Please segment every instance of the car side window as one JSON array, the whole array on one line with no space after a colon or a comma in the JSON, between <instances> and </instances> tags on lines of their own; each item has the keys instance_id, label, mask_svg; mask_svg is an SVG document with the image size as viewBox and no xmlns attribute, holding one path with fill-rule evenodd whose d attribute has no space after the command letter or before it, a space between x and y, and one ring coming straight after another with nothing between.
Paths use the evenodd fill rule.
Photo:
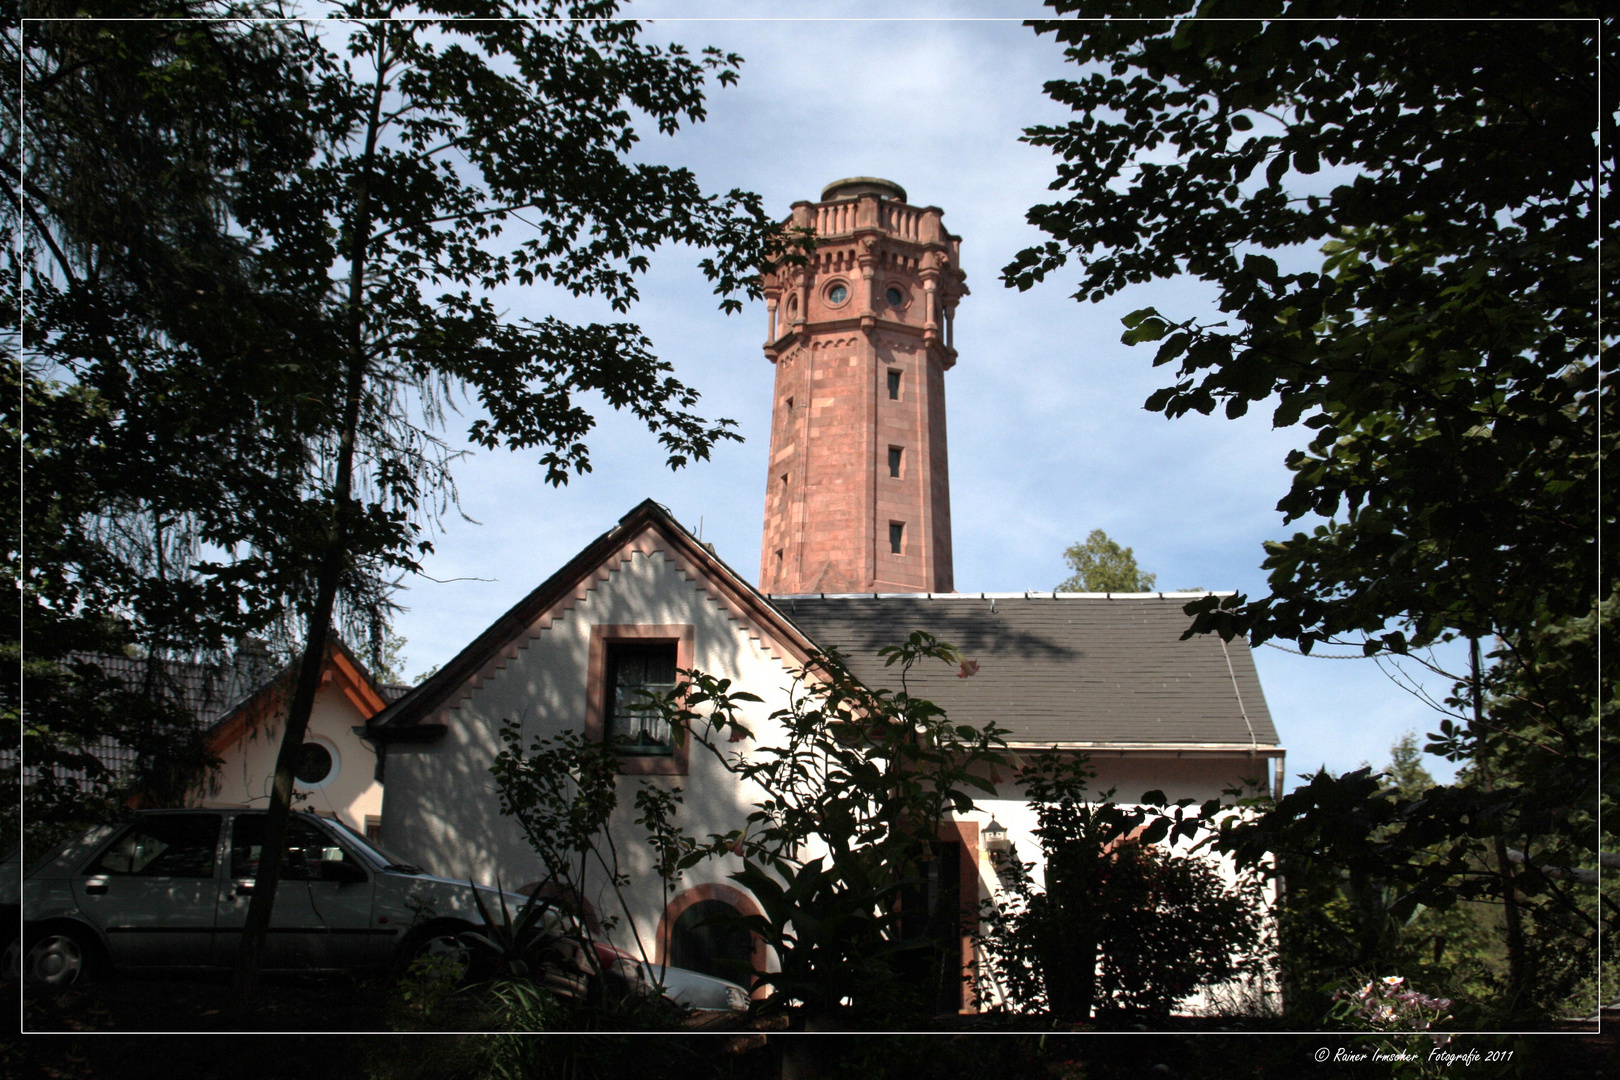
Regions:
<instances>
[{"instance_id":1,"label":"car side window","mask_svg":"<svg viewBox=\"0 0 1620 1080\"><path fill-rule=\"evenodd\" d=\"M331 837L311 822L295 816L289 822L281 876L285 880L344 880L343 872L329 869L337 864L348 863L356 870L363 870L361 864ZM236 879L256 878L262 847L266 819L263 815L238 816L234 823L231 850L231 876Z\"/></svg>"},{"instance_id":2,"label":"car side window","mask_svg":"<svg viewBox=\"0 0 1620 1080\"><path fill-rule=\"evenodd\" d=\"M185 878L212 878L214 874L220 823L219 816L211 814L174 814L143 816L101 855L89 869L87 873L127 876Z\"/></svg>"}]
</instances>

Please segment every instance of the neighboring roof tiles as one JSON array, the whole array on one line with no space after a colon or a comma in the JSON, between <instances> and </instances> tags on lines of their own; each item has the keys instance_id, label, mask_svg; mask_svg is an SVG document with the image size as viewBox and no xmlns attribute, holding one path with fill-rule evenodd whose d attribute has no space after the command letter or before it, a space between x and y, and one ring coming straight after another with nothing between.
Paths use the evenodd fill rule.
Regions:
<instances>
[{"instance_id":1,"label":"neighboring roof tiles","mask_svg":"<svg viewBox=\"0 0 1620 1080\"><path fill-rule=\"evenodd\" d=\"M204 663L182 660L152 660L105 654L76 654L74 658L97 664L107 677L116 681L132 692L142 692L152 681L162 684L161 689L176 697L191 714L201 729L211 726L276 675L278 669L267 650L255 642L239 650L230 661L223 663Z\"/></svg>"},{"instance_id":2,"label":"neighboring roof tiles","mask_svg":"<svg viewBox=\"0 0 1620 1080\"><path fill-rule=\"evenodd\" d=\"M105 675L134 693L170 693L192 714L197 730L207 735L210 749L216 753L244 734L249 727L284 707L277 690L290 682L297 662L279 667L263 643L250 640L228 662L211 664L184 660L152 660L105 654L74 654L73 659L95 663ZM353 651L335 634L328 639L329 665L340 677L339 686L365 718L375 713L387 702L404 695L410 687L377 685ZM121 774L135 764L135 750L111 736L104 736L88 749L114 775ZM0 750L0 770L14 766L19 758L16 750ZM80 772L63 771L65 777L82 778ZM23 778L31 781L32 769Z\"/></svg>"},{"instance_id":3,"label":"neighboring roof tiles","mask_svg":"<svg viewBox=\"0 0 1620 1080\"><path fill-rule=\"evenodd\" d=\"M1190 621L1182 609L1188 597L1039 594L985 597L973 594L775 597L771 601L822 647L836 647L847 656L852 673L870 686L900 690L899 669L885 666L878 649L903 643L912 631L923 630L955 646L980 668L966 679L937 662L920 663L908 677L909 691L942 707L953 721L978 725L991 720L1010 730L1010 745L1071 745L1275 747L1278 743L1246 639L1224 643L1214 634L1178 640Z\"/></svg>"},{"instance_id":4,"label":"neighboring roof tiles","mask_svg":"<svg viewBox=\"0 0 1620 1080\"><path fill-rule=\"evenodd\" d=\"M256 642L238 652L228 663L205 663L183 660L153 660L108 654L73 654L70 660L94 663L106 676L131 692L172 695L192 715L198 730L208 730L271 679L277 671L267 651ZM87 749L115 776L134 766L135 750L110 736L104 736ZM18 759L17 751L4 751L0 753L0 768L10 768ZM77 771L68 770L61 775L81 779ZM31 768L23 780L32 780Z\"/></svg>"}]
</instances>

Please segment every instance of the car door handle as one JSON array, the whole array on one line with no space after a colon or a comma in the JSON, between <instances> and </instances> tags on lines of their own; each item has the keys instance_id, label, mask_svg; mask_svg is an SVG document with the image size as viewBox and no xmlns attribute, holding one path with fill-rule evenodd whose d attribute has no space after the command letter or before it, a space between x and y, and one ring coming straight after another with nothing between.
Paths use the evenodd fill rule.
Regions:
<instances>
[{"instance_id":1,"label":"car door handle","mask_svg":"<svg viewBox=\"0 0 1620 1080\"><path fill-rule=\"evenodd\" d=\"M108 884L104 882L90 882L85 885L84 890L87 894L94 894L98 895L108 893Z\"/></svg>"},{"instance_id":2,"label":"car door handle","mask_svg":"<svg viewBox=\"0 0 1620 1080\"><path fill-rule=\"evenodd\" d=\"M252 894L254 890L254 882L250 881L238 882L235 887L235 896L248 896Z\"/></svg>"}]
</instances>

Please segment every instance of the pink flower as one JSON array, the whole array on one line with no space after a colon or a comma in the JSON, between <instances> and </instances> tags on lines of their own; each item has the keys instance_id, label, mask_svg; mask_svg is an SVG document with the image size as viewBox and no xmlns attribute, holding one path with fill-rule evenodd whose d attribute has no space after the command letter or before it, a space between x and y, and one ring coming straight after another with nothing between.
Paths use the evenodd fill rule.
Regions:
<instances>
[{"instance_id":1,"label":"pink flower","mask_svg":"<svg viewBox=\"0 0 1620 1080\"><path fill-rule=\"evenodd\" d=\"M957 675L958 678L969 678L976 674L979 670L980 666L978 662L971 660L964 660L961 664L960 669Z\"/></svg>"}]
</instances>

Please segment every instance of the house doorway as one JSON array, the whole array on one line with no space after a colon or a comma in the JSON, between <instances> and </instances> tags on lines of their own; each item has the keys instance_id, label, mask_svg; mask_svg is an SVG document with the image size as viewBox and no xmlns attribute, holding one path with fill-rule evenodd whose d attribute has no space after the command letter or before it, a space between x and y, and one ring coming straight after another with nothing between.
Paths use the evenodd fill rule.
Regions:
<instances>
[{"instance_id":1,"label":"house doorway","mask_svg":"<svg viewBox=\"0 0 1620 1080\"><path fill-rule=\"evenodd\" d=\"M962 902L962 875L964 863L964 845L956 840L940 840L930 844L930 856L919 864L914 882L900 891L900 929L903 940L925 939L930 947L913 951L906 960L908 981L924 989L924 1004L936 1014L954 1014L961 1010L964 1002L963 935L972 931L964 925Z\"/></svg>"}]
</instances>

